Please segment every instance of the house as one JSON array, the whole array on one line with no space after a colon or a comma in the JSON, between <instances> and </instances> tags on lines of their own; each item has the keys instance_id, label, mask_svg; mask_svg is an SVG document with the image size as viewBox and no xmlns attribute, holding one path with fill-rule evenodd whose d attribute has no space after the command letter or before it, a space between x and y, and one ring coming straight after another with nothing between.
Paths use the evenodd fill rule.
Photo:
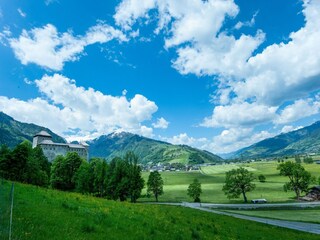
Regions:
<instances>
[{"instance_id":1,"label":"house","mask_svg":"<svg viewBox=\"0 0 320 240\"><path fill-rule=\"evenodd\" d=\"M47 158L49 162L51 162L59 155L65 156L68 152L77 152L80 157L85 159L88 160L89 156L88 151L89 153L89 145L85 143L77 144L60 143L56 143L52 141L52 136L48 133L46 131L42 131L38 133L33 137L33 148L40 146L42 149L44 154Z\"/></svg>"}]
</instances>

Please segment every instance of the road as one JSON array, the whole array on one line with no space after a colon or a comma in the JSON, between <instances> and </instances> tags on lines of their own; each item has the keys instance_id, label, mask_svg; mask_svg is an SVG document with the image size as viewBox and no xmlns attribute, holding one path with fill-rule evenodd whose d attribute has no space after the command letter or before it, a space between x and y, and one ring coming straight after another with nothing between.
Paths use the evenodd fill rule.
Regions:
<instances>
[{"instance_id":1,"label":"road","mask_svg":"<svg viewBox=\"0 0 320 240\"><path fill-rule=\"evenodd\" d=\"M202 204L196 203L190 203L186 202L180 203L168 203L163 202L161 203L151 203L154 204L159 204L180 206L187 207L203 211L214 213L216 214L229 216L242 219L258 222L271 225L292 229L300 231L308 232L309 233L320 234L320 224L307 223L301 222L290 221L270 219L266 218L247 216L239 214L218 211L212 209L220 209L218 208L227 209L225 208L234 209L240 209L265 208L269 208L267 207L274 208L299 207L303 208L312 207L316 207L320 206L320 202L312 202L290 203L285 203L263 204L222 204L200 203Z\"/></svg>"}]
</instances>

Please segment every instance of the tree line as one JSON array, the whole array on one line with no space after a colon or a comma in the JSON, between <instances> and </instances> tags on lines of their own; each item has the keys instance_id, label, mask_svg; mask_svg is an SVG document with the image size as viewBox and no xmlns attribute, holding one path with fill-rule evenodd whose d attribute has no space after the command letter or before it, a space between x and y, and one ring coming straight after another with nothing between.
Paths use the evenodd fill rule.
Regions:
<instances>
[{"instance_id":1,"label":"tree line","mask_svg":"<svg viewBox=\"0 0 320 240\"><path fill-rule=\"evenodd\" d=\"M3 144L0 148L0 177L10 180L45 187L66 191L74 191L99 197L103 197L108 199L124 201L128 199L132 202L136 202L140 196L145 184L144 180L141 175L141 169L138 163L138 158L133 152L129 152L122 158L116 157L108 164L104 159L98 158L93 158L88 162L80 157L76 152L69 152L64 156L60 155L55 158L52 164L48 161L40 147L32 148L30 141L24 141L12 150ZM159 195L163 194L163 180L155 173L151 173L147 182L148 189L148 194L153 194L157 201Z\"/></svg>"}]
</instances>

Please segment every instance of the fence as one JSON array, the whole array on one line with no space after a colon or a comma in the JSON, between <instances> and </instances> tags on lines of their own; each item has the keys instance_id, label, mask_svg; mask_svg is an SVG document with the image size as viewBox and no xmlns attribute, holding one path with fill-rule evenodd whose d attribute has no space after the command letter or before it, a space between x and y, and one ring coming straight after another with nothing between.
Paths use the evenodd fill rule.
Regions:
<instances>
[{"instance_id":1,"label":"fence","mask_svg":"<svg viewBox=\"0 0 320 240\"><path fill-rule=\"evenodd\" d=\"M0 179L0 239L7 239L11 240L12 224L13 204L14 188L14 184L9 183L9 182L2 179Z\"/></svg>"}]
</instances>

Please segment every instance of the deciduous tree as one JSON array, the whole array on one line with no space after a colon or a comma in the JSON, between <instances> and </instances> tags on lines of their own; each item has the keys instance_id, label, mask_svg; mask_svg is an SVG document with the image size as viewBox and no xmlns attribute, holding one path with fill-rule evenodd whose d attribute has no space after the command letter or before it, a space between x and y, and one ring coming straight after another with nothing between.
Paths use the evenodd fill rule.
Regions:
<instances>
[{"instance_id":1,"label":"deciduous tree","mask_svg":"<svg viewBox=\"0 0 320 240\"><path fill-rule=\"evenodd\" d=\"M190 197L194 199L194 202L200 202L200 196L202 192L201 185L201 183L197 180L199 179L194 179L194 180L189 186L187 192Z\"/></svg>"},{"instance_id":2,"label":"deciduous tree","mask_svg":"<svg viewBox=\"0 0 320 240\"><path fill-rule=\"evenodd\" d=\"M301 164L289 161L284 163L283 163L278 166L277 169L280 170L280 175L289 177L289 182L285 183L284 188L285 192L286 191L290 190L295 192L297 200L299 198L302 192L307 192L308 189L310 184L315 180L311 175L309 172L307 172Z\"/></svg>"},{"instance_id":3,"label":"deciduous tree","mask_svg":"<svg viewBox=\"0 0 320 240\"><path fill-rule=\"evenodd\" d=\"M242 193L244 200L244 202L248 202L247 201L246 193L251 191L255 189L255 184L251 183L254 179L254 177L252 173L251 173L246 169L242 167L239 167L241 168L231 170L226 173L226 177L225 184L223 187L223 190L230 200L230 198L239 198Z\"/></svg>"},{"instance_id":4,"label":"deciduous tree","mask_svg":"<svg viewBox=\"0 0 320 240\"><path fill-rule=\"evenodd\" d=\"M151 192L155 197L157 202L158 202L158 197L163 194L163 180L159 172L157 171L155 171L150 173L147 183L147 191L150 195Z\"/></svg>"}]
</instances>

